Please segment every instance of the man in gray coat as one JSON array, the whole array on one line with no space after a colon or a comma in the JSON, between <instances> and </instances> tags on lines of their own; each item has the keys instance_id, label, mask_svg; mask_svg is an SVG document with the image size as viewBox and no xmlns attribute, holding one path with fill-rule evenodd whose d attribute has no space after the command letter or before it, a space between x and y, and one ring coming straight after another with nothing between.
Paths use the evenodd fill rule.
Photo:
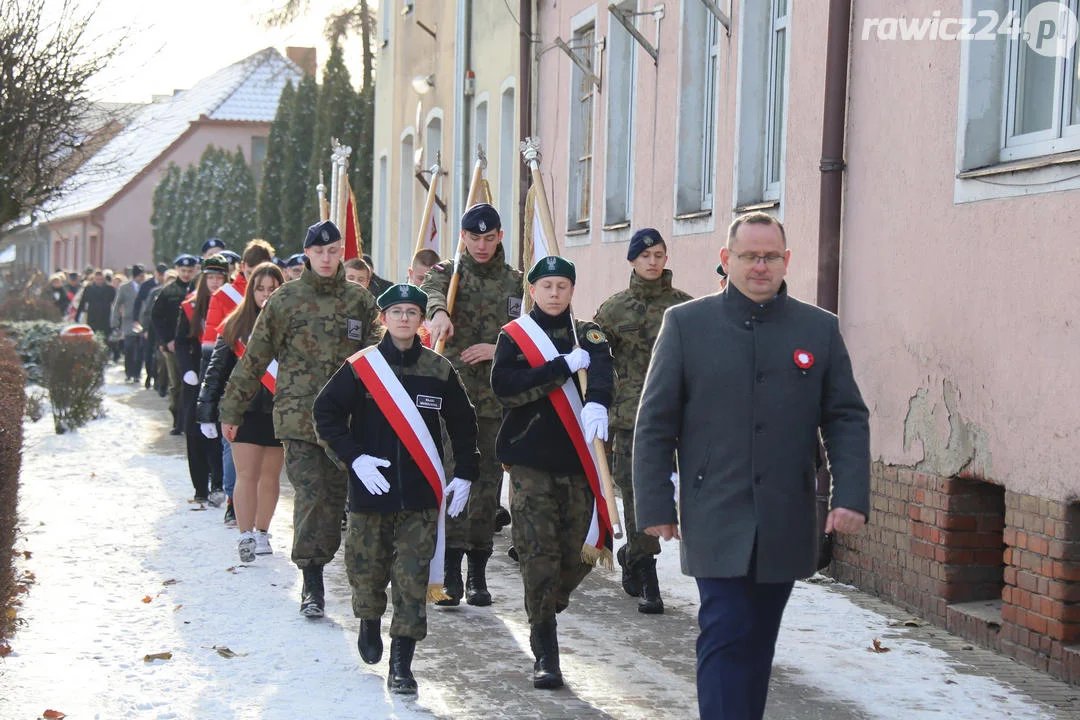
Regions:
<instances>
[{"instance_id":1,"label":"man in gray coat","mask_svg":"<svg viewBox=\"0 0 1080 720\"><path fill-rule=\"evenodd\" d=\"M784 279L790 256L782 224L765 213L750 213L733 221L720 260L730 282L724 291L670 308L665 314L645 382L634 436L633 479L638 527L665 540L680 538L682 571L697 580L701 602L697 648L697 683L701 718L749 719L763 718L775 644L783 611L795 580L815 573L820 532L857 532L868 518L870 461L868 412L860 394L835 315L788 296ZM824 529L816 526L815 465L820 429L833 479L831 509ZM680 480L675 504L670 479L672 453L677 453Z\"/></svg>"},{"instance_id":2,"label":"man in gray coat","mask_svg":"<svg viewBox=\"0 0 1080 720\"><path fill-rule=\"evenodd\" d=\"M112 307L112 327L122 330L124 341L125 373L127 382L138 382L141 374L143 354L142 349L142 328L135 313L135 306L140 287L147 277L144 268L137 263L131 267L131 281L120 286Z\"/></svg>"}]
</instances>

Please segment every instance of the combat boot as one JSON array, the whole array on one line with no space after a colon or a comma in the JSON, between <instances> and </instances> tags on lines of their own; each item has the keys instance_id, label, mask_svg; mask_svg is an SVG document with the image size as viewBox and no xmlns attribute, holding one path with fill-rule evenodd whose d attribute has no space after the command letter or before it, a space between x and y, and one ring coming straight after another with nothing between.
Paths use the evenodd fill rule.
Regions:
<instances>
[{"instance_id":1,"label":"combat boot","mask_svg":"<svg viewBox=\"0 0 1080 720\"><path fill-rule=\"evenodd\" d=\"M414 695L418 693L418 686L411 670L411 664L417 640L409 637L399 637L391 636L391 644L387 685L391 693Z\"/></svg>"},{"instance_id":2,"label":"combat boot","mask_svg":"<svg viewBox=\"0 0 1080 720\"><path fill-rule=\"evenodd\" d=\"M555 689L563 686L563 680L560 668L556 621L553 619L536 625L532 625L530 629L530 644L535 657L533 681L535 689Z\"/></svg>"},{"instance_id":3,"label":"combat boot","mask_svg":"<svg viewBox=\"0 0 1080 720\"><path fill-rule=\"evenodd\" d=\"M493 603L486 582L486 565L492 551L473 551L467 552L468 560L468 565L466 589L466 600L468 604L480 607L489 606Z\"/></svg>"},{"instance_id":4,"label":"combat boot","mask_svg":"<svg viewBox=\"0 0 1080 720\"><path fill-rule=\"evenodd\" d=\"M495 516L495 531L499 532L505 527L511 524L511 516L510 511L500 505L497 508Z\"/></svg>"},{"instance_id":5,"label":"combat boot","mask_svg":"<svg viewBox=\"0 0 1080 720\"><path fill-rule=\"evenodd\" d=\"M381 660L383 649L383 644L380 632L381 623L379 618L373 619L361 619L358 640L358 651L366 664L376 664Z\"/></svg>"},{"instance_id":6,"label":"combat boot","mask_svg":"<svg viewBox=\"0 0 1080 720\"><path fill-rule=\"evenodd\" d=\"M323 565L314 565L302 568L303 584L300 613L306 617L314 619L323 617L325 604L323 578Z\"/></svg>"},{"instance_id":7,"label":"combat boot","mask_svg":"<svg viewBox=\"0 0 1080 720\"><path fill-rule=\"evenodd\" d=\"M656 556L646 556L636 563L634 569L639 580L641 588L641 593L638 604L638 611L645 614L663 614L664 606L660 593L656 571Z\"/></svg>"},{"instance_id":8,"label":"combat boot","mask_svg":"<svg viewBox=\"0 0 1080 720\"><path fill-rule=\"evenodd\" d=\"M464 595L464 590L461 572L461 563L466 551L460 549L447 549L445 553L444 582L444 591L448 598L436 601L437 606L457 606Z\"/></svg>"},{"instance_id":9,"label":"combat boot","mask_svg":"<svg viewBox=\"0 0 1080 720\"><path fill-rule=\"evenodd\" d=\"M624 545L617 551L616 556L621 568L621 576L622 586L625 592L632 597L639 597L641 594L641 586L634 570L629 564L627 560L627 545Z\"/></svg>"}]
</instances>

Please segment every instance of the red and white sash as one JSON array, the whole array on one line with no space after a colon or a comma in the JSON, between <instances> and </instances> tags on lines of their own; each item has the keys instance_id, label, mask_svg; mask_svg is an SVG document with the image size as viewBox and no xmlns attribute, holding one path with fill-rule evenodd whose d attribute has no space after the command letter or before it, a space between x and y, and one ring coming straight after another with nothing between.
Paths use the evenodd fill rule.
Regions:
<instances>
[{"instance_id":1,"label":"red and white sash","mask_svg":"<svg viewBox=\"0 0 1080 720\"><path fill-rule=\"evenodd\" d=\"M558 389L550 393L548 397L570 438L584 470L594 497L594 507L589 529L582 552L582 559L591 564L610 564L610 552L607 541L612 537L612 525L608 514L593 444L586 442L581 416L583 405L576 386L571 377ZM539 325L527 314L502 327L521 350L531 367L538 367L560 355L551 340Z\"/></svg>"},{"instance_id":2,"label":"red and white sash","mask_svg":"<svg viewBox=\"0 0 1080 720\"><path fill-rule=\"evenodd\" d=\"M421 471L434 492L439 509L437 523L436 548L429 567L428 602L447 598L443 592L445 541L445 473L436 443L412 399L379 350L376 344L354 354L347 360L404 446Z\"/></svg>"},{"instance_id":3,"label":"red and white sash","mask_svg":"<svg viewBox=\"0 0 1080 720\"><path fill-rule=\"evenodd\" d=\"M261 380L263 386L267 388L272 394L276 392L276 383L278 368L278 363L276 359L272 359L268 365ZM238 338L233 349L238 360L243 357L246 350L245 344L241 341Z\"/></svg>"},{"instance_id":4,"label":"red and white sash","mask_svg":"<svg viewBox=\"0 0 1080 720\"><path fill-rule=\"evenodd\" d=\"M228 315L233 309L238 306L243 299L243 294L231 283L222 286L219 290L222 296L222 302L224 306L224 315Z\"/></svg>"}]
</instances>

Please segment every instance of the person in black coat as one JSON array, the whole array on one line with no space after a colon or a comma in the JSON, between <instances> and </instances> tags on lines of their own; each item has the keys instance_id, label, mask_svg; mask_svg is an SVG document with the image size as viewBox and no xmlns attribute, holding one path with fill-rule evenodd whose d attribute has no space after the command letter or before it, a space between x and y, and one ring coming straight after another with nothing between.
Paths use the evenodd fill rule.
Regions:
<instances>
[{"instance_id":1,"label":"person in black coat","mask_svg":"<svg viewBox=\"0 0 1080 720\"><path fill-rule=\"evenodd\" d=\"M82 292L82 296L76 311L76 321L85 311L86 315L86 323L92 328L95 333L108 337L110 328L112 306L116 296L116 289L106 282L104 272L99 269L94 271L92 284L85 287Z\"/></svg>"},{"instance_id":2,"label":"person in black coat","mask_svg":"<svg viewBox=\"0 0 1080 720\"><path fill-rule=\"evenodd\" d=\"M228 272L228 262L219 256L213 256L205 261L194 293L183 301L178 316L174 342L179 372L182 382L182 399L189 471L195 492L194 502L209 502L216 507L224 502L222 448L219 433L215 432L213 438L203 434L196 417L196 410L200 381L212 353L213 345L202 346L201 342L210 296L225 283Z\"/></svg>"},{"instance_id":3,"label":"person in black coat","mask_svg":"<svg viewBox=\"0 0 1080 720\"><path fill-rule=\"evenodd\" d=\"M177 326L182 303L194 288L194 278L197 272L197 258L189 254L181 254L174 260L174 268L177 278L163 287L151 308L150 316L155 335L155 340L164 358L168 376L169 408L173 418L173 427L170 434L178 435L183 433L183 417L181 399L181 378L176 353L175 342Z\"/></svg>"},{"instance_id":4,"label":"person in black coat","mask_svg":"<svg viewBox=\"0 0 1080 720\"><path fill-rule=\"evenodd\" d=\"M781 621L794 581L814 574L821 532L858 532L869 515L870 448L868 416L835 315L788 296L784 278L790 257L782 224L766 213L749 213L733 221L720 259L731 283L722 292L672 307L666 312L649 367L638 412L633 448L633 478L638 524L648 534L668 540L681 537L682 572L696 578L701 601L697 647L698 700L701 717L760 719L764 714L774 649ZM823 528L817 526L815 474L820 435L832 475L832 509ZM673 498L670 471L673 452L679 459L678 503Z\"/></svg>"},{"instance_id":5,"label":"person in black coat","mask_svg":"<svg viewBox=\"0 0 1080 720\"><path fill-rule=\"evenodd\" d=\"M529 292L536 305L528 315L506 325L498 336L490 378L492 390L506 410L496 441L498 460L509 467L511 489L512 538L519 560L534 657L534 687L549 689L562 686L555 616L568 606L570 596L597 561L611 565L611 551L602 540L600 548L590 542L590 527L597 501L603 502L599 487L593 487L593 459L584 460L572 436L591 446L595 438L608 439L608 411L614 395L614 367L606 338L595 322L575 321L569 309L577 274L572 262L551 255L538 261L528 274ZM574 404L581 401L579 369L588 369L584 406L578 411ZM578 417L560 414L555 402L567 413L581 413Z\"/></svg>"},{"instance_id":6,"label":"person in black coat","mask_svg":"<svg viewBox=\"0 0 1080 720\"><path fill-rule=\"evenodd\" d=\"M476 413L456 371L448 359L424 347L417 333L426 311L427 295L417 287L403 284L393 286L377 299L386 333L378 345L353 355L329 380L314 400L313 415L320 442L339 466L350 468L349 517L345 554L354 614L361 619L358 647L363 660L371 665L381 658L380 620L387 605L386 585L392 583L394 611L390 632L391 652L388 685L392 693L415 694L418 689L410 667L416 642L426 637L426 602L442 598L443 520L435 488L441 485L442 453L440 421L444 420L456 461L454 478L445 488L449 515L456 516L463 510L479 471ZM407 428L396 427L374 398L381 388L395 398L394 411L410 422ZM381 384L360 372L374 372L382 368ZM425 449L421 454L426 473L413 454L418 444ZM417 443L404 443L414 431Z\"/></svg>"}]
</instances>

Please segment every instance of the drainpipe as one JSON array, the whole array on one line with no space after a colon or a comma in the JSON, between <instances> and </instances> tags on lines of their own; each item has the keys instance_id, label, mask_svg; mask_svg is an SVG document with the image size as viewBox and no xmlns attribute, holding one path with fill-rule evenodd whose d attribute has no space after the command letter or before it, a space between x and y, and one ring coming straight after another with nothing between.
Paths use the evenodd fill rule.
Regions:
<instances>
[{"instance_id":1,"label":"drainpipe","mask_svg":"<svg viewBox=\"0 0 1080 720\"><path fill-rule=\"evenodd\" d=\"M519 110L519 141L532 136L532 41L533 27L532 0L520 0L518 17L520 22L519 39L519 86L518 90ZM531 228L524 228L525 208L526 200L532 174L525 162L519 162L519 221L521 228L519 235L519 267L523 262L526 236L531 234Z\"/></svg>"},{"instance_id":2,"label":"drainpipe","mask_svg":"<svg viewBox=\"0 0 1080 720\"><path fill-rule=\"evenodd\" d=\"M829 0L822 145L820 165L821 178L819 208L818 267L817 303L821 308L838 313L840 250L842 223L844 156L851 6L851 0Z\"/></svg>"}]
</instances>

